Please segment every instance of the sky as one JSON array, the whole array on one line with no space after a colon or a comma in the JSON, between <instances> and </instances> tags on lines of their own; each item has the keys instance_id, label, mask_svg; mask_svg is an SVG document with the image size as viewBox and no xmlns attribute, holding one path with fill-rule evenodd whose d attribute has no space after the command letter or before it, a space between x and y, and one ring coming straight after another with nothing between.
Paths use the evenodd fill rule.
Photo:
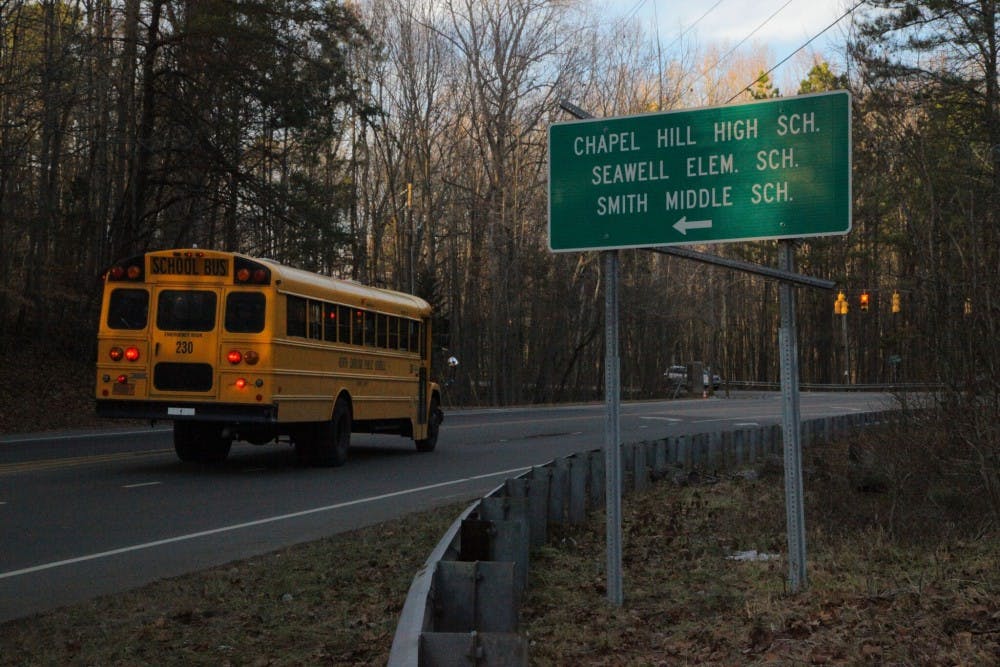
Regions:
<instances>
[{"instance_id":1,"label":"sky","mask_svg":"<svg viewBox=\"0 0 1000 667\"><path fill-rule=\"evenodd\" d=\"M658 30L660 41L667 47L684 32L684 42L692 41L701 46L716 44L727 49L733 47L752 34L741 49L756 44L768 47L774 64L783 59L826 28L855 4L857 0L607 0L608 13L615 18L632 17L653 32ZM850 23L849 16L808 45L804 51L822 53L836 70L842 70L836 65L841 61L846 30ZM780 83L783 76L801 79L801 59L797 65L793 57L787 65L776 72L775 79Z\"/></svg>"}]
</instances>

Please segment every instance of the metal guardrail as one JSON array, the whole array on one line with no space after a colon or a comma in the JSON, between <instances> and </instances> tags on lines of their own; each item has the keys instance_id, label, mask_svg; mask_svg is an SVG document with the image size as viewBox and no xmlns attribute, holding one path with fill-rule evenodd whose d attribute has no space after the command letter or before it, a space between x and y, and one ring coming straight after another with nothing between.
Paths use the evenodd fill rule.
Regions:
<instances>
[{"instance_id":1,"label":"metal guardrail","mask_svg":"<svg viewBox=\"0 0 1000 667\"><path fill-rule=\"evenodd\" d=\"M799 388L803 391L839 391L881 392L892 393L934 391L942 389L943 385L936 383L880 383L858 384L808 383L800 383ZM724 391L728 388L741 390L750 389L756 389L774 391L780 391L780 383L776 381L734 381L724 381L718 391Z\"/></svg>"},{"instance_id":2,"label":"metal guardrail","mask_svg":"<svg viewBox=\"0 0 1000 667\"><path fill-rule=\"evenodd\" d=\"M507 481L467 508L451 525L414 578L397 625L388 663L390 667L439 666L528 665L527 640L517 632L521 597L529 584L529 549L546 543L549 523L584 523L588 511L604 507L604 452L599 449L559 458ZM731 431L676 436L622 446L623 491L642 491L657 479L694 470L722 470L755 463L781 453L781 425ZM884 422L897 411L881 411L802 421L802 445L828 441L857 428Z\"/></svg>"}]
</instances>

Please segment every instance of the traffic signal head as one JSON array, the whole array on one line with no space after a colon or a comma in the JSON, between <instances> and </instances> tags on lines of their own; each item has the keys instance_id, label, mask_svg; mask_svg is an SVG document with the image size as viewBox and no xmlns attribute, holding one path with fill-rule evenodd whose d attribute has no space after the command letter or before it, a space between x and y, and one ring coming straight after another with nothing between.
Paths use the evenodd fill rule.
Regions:
<instances>
[{"instance_id":1,"label":"traffic signal head","mask_svg":"<svg viewBox=\"0 0 1000 667\"><path fill-rule=\"evenodd\" d=\"M860 294L859 301L860 309L863 311L868 311L869 307L870 299L870 294L866 291Z\"/></svg>"},{"instance_id":2,"label":"traffic signal head","mask_svg":"<svg viewBox=\"0 0 1000 667\"><path fill-rule=\"evenodd\" d=\"M844 293L840 292L837 297L835 301L834 307L834 311L835 315L847 315L848 303Z\"/></svg>"},{"instance_id":3,"label":"traffic signal head","mask_svg":"<svg viewBox=\"0 0 1000 667\"><path fill-rule=\"evenodd\" d=\"M894 291L892 295L892 304L891 309L893 314L901 312L901 297L898 291Z\"/></svg>"}]
</instances>

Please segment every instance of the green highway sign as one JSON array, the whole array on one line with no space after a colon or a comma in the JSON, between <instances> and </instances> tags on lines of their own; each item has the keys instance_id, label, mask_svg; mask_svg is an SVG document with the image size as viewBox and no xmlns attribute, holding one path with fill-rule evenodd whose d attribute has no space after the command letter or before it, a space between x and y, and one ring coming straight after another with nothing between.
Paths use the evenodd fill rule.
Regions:
<instances>
[{"instance_id":1,"label":"green highway sign","mask_svg":"<svg viewBox=\"0 0 1000 667\"><path fill-rule=\"evenodd\" d=\"M789 238L845 234L851 230L851 104L846 90L737 105L553 124L549 131L549 239L553 252Z\"/></svg>"}]
</instances>

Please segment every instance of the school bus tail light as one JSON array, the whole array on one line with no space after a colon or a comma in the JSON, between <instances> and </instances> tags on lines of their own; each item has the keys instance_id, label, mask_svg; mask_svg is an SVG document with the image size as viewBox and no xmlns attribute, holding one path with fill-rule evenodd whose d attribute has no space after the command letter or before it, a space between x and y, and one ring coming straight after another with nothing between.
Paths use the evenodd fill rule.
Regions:
<instances>
[{"instance_id":1,"label":"school bus tail light","mask_svg":"<svg viewBox=\"0 0 1000 667\"><path fill-rule=\"evenodd\" d=\"M258 353L252 350L244 352L234 349L227 352L226 359L231 365L238 365L244 362L249 365L256 365L259 361L260 357Z\"/></svg>"},{"instance_id":2,"label":"school bus tail light","mask_svg":"<svg viewBox=\"0 0 1000 667\"><path fill-rule=\"evenodd\" d=\"M242 390L246 388L247 384L247 379L240 377L235 382L235 386L237 390Z\"/></svg>"},{"instance_id":3,"label":"school bus tail light","mask_svg":"<svg viewBox=\"0 0 1000 667\"><path fill-rule=\"evenodd\" d=\"M269 268L262 264L242 257L236 257L234 260L234 280L236 284L268 285L271 281L271 273Z\"/></svg>"},{"instance_id":4,"label":"school bus tail light","mask_svg":"<svg viewBox=\"0 0 1000 667\"><path fill-rule=\"evenodd\" d=\"M135 362L139 360L140 356L140 350L136 347L132 346L125 349L124 354L125 359L130 362Z\"/></svg>"},{"instance_id":5,"label":"school bus tail light","mask_svg":"<svg viewBox=\"0 0 1000 667\"><path fill-rule=\"evenodd\" d=\"M143 280L144 276L144 256L140 255L118 262L107 270L107 277L109 281L130 281L137 282Z\"/></svg>"},{"instance_id":6,"label":"school bus tail light","mask_svg":"<svg viewBox=\"0 0 1000 667\"><path fill-rule=\"evenodd\" d=\"M109 356L111 360L117 362L124 358L124 350L120 347L114 346L109 351Z\"/></svg>"}]
</instances>

